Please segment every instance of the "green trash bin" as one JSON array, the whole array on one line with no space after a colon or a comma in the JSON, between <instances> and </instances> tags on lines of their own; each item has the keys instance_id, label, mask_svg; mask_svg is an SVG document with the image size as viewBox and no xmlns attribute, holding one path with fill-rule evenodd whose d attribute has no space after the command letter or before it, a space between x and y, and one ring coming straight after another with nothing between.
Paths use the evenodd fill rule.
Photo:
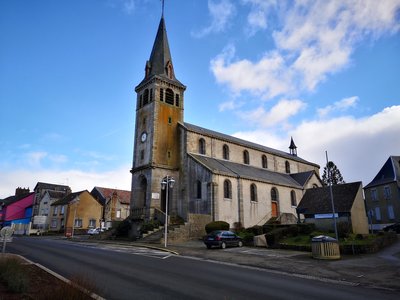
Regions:
<instances>
[{"instance_id":1,"label":"green trash bin","mask_svg":"<svg viewBox=\"0 0 400 300\"><path fill-rule=\"evenodd\" d=\"M333 238L328 236L321 235L312 238L312 252L313 258L318 259L340 259L340 255L339 244L337 240Z\"/></svg>"}]
</instances>

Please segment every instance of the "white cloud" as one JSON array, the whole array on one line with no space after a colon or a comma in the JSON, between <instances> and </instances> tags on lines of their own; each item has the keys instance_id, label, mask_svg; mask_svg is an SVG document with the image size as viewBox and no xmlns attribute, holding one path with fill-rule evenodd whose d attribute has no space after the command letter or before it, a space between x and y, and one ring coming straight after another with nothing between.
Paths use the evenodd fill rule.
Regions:
<instances>
[{"instance_id":1,"label":"white cloud","mask_svg":"<svg viewBox=\"0 0 400 300\"><path fill-rule=\"evenodd\" d=\"M354 97L345 98L341 100L336 102L332 105L329 105L323 108L317 109L317 114L318 112L319 117L324 117L331 113L331 112L338 111L345 111L350 108L354 108L356 105L359 99L357 96L352 96Z\"/></svg>"},{"instance_id":2,"label":"white cloud","mask_svg":"<svg viewBox=\"0 0 400 300\"><path fill-rule=\"evenodd\" d=\"M248 122L255 124L261 127L271 127L281 123L285 123L290 117L295 115L305 107L305 103L297 99L292 100L281 100L267 112L262 106L252 111L245 112L243 113L239 113L240 117Z\"/></svg>"},{"instance_id":3,"label":"white cloud","mask_svg":"<svg viewBox=\"0 0 400 300\"><path fill-rule=\"evenodd\" d=\"M219 111L222 112L228 110L234 110L242 106L243 104L241 101L240 103L234 100L230 100L225 102L224 102L219 105Z\"/></svg>"},{"instance_id":4,"label":"white cloud","mask_svg":"<svg viewBox=\"0 0 400 300\"><path fill-rule=\"evenodd\" d=\"M282 137L270 130L266 131L237 132L235 136L287 152L291 135L298 147L298 155L307 160L318 163L321 167L321 173L325 162L325 151L328 151L329 159L335 162L347 182L362 181L364 185L368 184L373 178L390 155L399 155L400 139L396 138L400 130L400 105L386 108L375 114L364 118L341 117L324 120L305 121Z\"/></svg>"},{"instance_id":5,"label":"white cloud","mask_svg":"<svg viewBox=\"0 0 400 300\"><path fill-rule=\"evenodd\" d=\"M251 9L247 17L247 20L249 27L245 29L250 36L255 34L258 30L265 30L268 26L267 16L270 9L277 5L277 0L242 0L242 4L247 5L251 5Z\"/></svg>"},{"instance_id":6,"label":"white cloud","mask_svg":"<svg viewBox=\"0 0 400 300\"><path fill-rule=\"evenodd\" d=\"M26 153L26 156L27 164L32 167L40 167L43 160L45 158L49 155L48 154L47 152L39 151L37 152L32 152Z\"/></svg>"},{"instance_id":7,"label":"white cloud","mask_svg":"<svg viewBox=\"0 0 400 300\"><path fill-rule=\"evenodd\" d=\"M329 1L324 0L314 1L309 0L295 1L293 5L275 5L274 1L243 0L243 3L251 5L253 10L249 14L249 23L258 28L266 28L266 19L267 7L280 10L277 15L281 16L280 20L281 24L276 24L273 35L276 48L267 52L257 61L251 61L247 59L241 59L231 60L224 52L212 60L210 65L217 82L228 85L233 92L249 91L255 94L262 95L264 99L279 96L292 96L305 91L312 91L330 75L340 71L349 66L352 54L360 42L367 39L373 40L385 35L397 33L400 29L397 15L400 8L400 0L377 1L373 0ZM256 7L259 11L255 12Z\"/></svg>"},{"instance_id":8,"label":"white cloud","mask_svg":"<svg viewBox=\"0 0 400 300\"><path fill-rule=\"evenodd\" d=\"M14 194L17 187L29 187L32 191L38 181L44 182L69 185L74 192L86 189L90 191L94 186L98 186L129 190L131 189L131 182L130 165L125 165L116 169L105 172L86 172L82 170L68 170L64 171L52 170L42 170L38 171L26 170L18 170L7 172L8 174L0 173L0 200Z\"/></svg>"},{"instance_id":9,"label":"white cloud","mask_svg":"<svg viewBox=\"0 0 400 300\"><path fill-rule=\"evenodd\" d=\"M208 5L209 13L211 17L211 24L198 32L193 32L192 35L199 38L203 37L211 33L216 33L223 32L228 25L231 18L235 15L236 11L235 7L230 0L220 0L219 2L215 0L208 0Z\"/></svg>"}]
</instances>

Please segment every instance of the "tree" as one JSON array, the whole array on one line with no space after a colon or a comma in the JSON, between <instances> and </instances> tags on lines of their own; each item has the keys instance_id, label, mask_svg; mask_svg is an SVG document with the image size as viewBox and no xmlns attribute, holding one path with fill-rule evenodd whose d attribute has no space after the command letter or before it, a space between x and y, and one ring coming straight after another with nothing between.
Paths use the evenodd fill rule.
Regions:
<instances>
[{"instance_id":1,"label":"tree","mask_svg":"<svg viewBox=\"0 0 400 300\"><path fill-rule=\"evenodd\" d=\"M346 182L344 181L340 171L335 164L331 161L330 160L324 168L323 174L322 177L322 181L324 185L328 185L331 181L332 183L332 185L343 184ZM329 176L329 171L330 171L331 176ZM332 178L330 179L329 177L330 177Z\"/></svg>"}]
</instances>

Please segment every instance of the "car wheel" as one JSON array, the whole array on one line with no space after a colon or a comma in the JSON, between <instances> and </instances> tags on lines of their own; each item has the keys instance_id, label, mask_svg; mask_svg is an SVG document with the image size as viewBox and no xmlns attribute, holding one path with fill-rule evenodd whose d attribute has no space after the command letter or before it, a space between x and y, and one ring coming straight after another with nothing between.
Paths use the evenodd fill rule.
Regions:
<instances>
[{"instance_id":1,"label":"car wheel","mask_svg":"<svg viewBox=\"0 0 400 300\"><path fill-rule=\"evenodd\" d=\"M221 243L221 248L224 249L226 248L226 243L224 242Z\"/></svg>"},{"instance_id":2,"label":"car wheel","mask_svg":"<svg viewBox=\"0 0 400 300\"><path fill-rule=\"evenodd\" d=\"M211 249L211 245L206 245L207 249Z\"/></svg>"},{"instance_id":3,"label":"car wheel","mask_svg":"<svg viewBox=\"0 0 400 300\"><path fill-rule=\"evenodd\" d=\"M241 241L238 242L238 247L242 247L243 246L243 242Z\"/></svg>"}]
</instances>

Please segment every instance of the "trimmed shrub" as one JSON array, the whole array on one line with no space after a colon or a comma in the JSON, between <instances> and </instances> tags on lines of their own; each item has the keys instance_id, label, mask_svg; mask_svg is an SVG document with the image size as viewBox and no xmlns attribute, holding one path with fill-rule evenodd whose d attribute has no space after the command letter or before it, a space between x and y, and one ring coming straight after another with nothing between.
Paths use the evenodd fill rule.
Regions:
<instances>
[{"instance_id":1,"label":"trimmed shrub","mask_svg":"<svg viewBox=\"0 0 400 300\"><path fill-rule=\"evenodd\" d=\"M218 230L229 230L230 226L229 223L228 223L224 221L213 221L215 222L211 222L207 224L206 223L205 229L207 233L207 234L213 231Z\"/></svg>"},{"instance_id":2,"label":"trimmed shrub","mask_svg":"<svg viewBox=\"0 0 400 300\"><path fill-rule=\"evenodd\" d=\"M243 243L246 245L253 245L254 238L255 234L246 230L245 230L238 232L238 236L239 236L243 239Z\"/></svg>"},{"instance_id":3,"label":"trimmed shrub","mask_svg":"<svg viewBox=\"0 0 400 300\"><path fill-rule=\"evenodd\" d=\"M252 233L254 236L263 234L264 233L263 231L263 227L261 226L255 225L255 226L247 228L246 231L247 232Z\"/></svg>"},{"instance_id":4,"label":"trimmed shrub","mask_svg":"<svg viewBox=\"0 0 400 300\"><path fill-rule=\"evenodd\" d=\"M131 228L131 224L129 220L127 219L126 219L122 221L117 225L115 232L115 235L118 237L127 237Z\"/></svg>"}]
</instances>

